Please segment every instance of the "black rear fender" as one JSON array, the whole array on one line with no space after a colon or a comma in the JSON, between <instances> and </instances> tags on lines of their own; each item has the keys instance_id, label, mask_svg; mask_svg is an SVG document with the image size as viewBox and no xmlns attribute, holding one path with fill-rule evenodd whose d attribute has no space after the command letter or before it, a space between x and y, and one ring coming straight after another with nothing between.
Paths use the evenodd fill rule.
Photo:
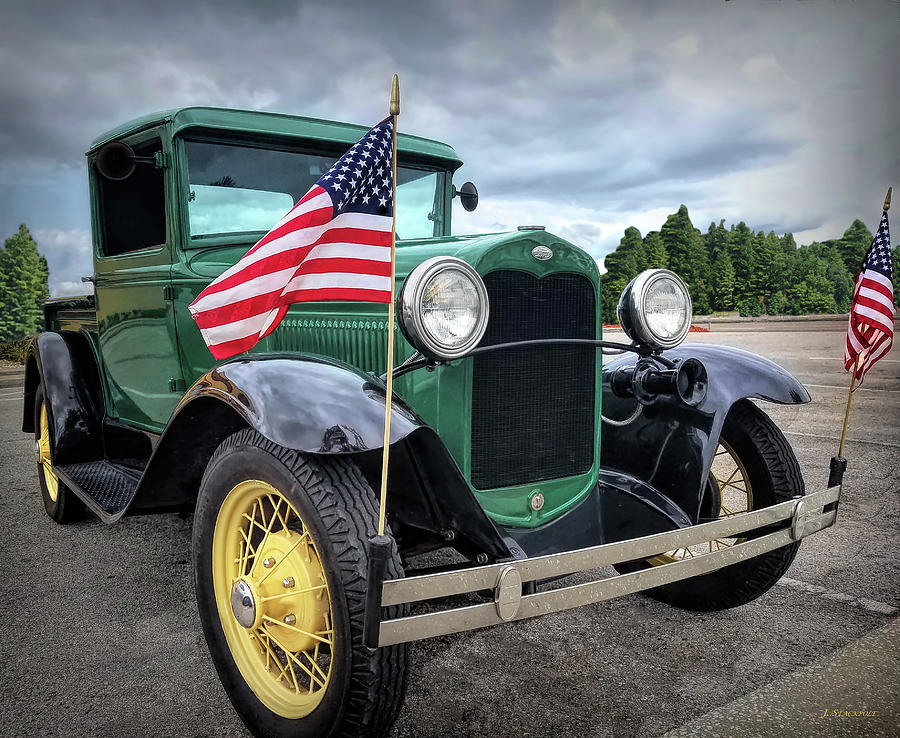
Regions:
<instances>
[{"instance_id":1,"label":"black rear fender","mask_svg":"<svg viewBox=\"0 0 900 738\"><path fill-rule=\"evenodd\" d=\"M776 363L755 354L734 348L713 345L687 344L666 352L664 356L674 360L696 358L705 365L708 375L708 392L703 402L697 407L687 407L671 396L661 396L652 404L643 408L641 415L633 422L621 427L603 423L601 463L604 467L619 470L645 481L674 501L694 522L698 522L701 499L726 416L735 402L745 398L754 398L780 404L800 404L810 401L810 395L799 381ZM609 388L609 375L615 369L633 364L635 358L625 355L603 364L603 415L620 420L631 415L636 407L636 400L616 397Z\"/></svg>"},{"instance_id":2,"label":"black rear fender","mask_svg":"<svg viewBox=\"0 0 900 738\"><path fill-rule=\"evenodd\" d=\"M38 386L42 385L47 406L54 465L62 465L101 458L103 450L101 427L105 411L100 376L94 352L87 337L76 332L43 332L34 338L29 346L26 364L22 429L26 432L34 432L35 399Z\"/></svg>"}]
</instances>

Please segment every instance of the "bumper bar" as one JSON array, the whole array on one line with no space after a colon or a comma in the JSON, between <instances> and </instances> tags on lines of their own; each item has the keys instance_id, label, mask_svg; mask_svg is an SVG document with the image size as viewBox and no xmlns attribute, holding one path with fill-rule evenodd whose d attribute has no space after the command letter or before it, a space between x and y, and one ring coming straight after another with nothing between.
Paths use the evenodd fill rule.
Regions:
<instances>
[{"instance_id":1,"label":"bumper bar","mask_svg":"<svg viewBox=\"0 0 900 738\"><path fill-rule=\"evenodd\" d=\"M765 508L682 529L572 551L461 570L383 581L381 606L408 604L493 589L495 601L380 621L376 646L385 646L490 626L568 609L606 600L711 572L790 544L834 524L841 487L837 486ZM716 539L741 536L757 529L778 524L779 529L709 553L695 555L674 562L576 585L523 595L522 583L571 574L635 560L648 559L665 552L711 542ZM367 629L373 642L376 630Z\"/></svg>"}]
</instances>

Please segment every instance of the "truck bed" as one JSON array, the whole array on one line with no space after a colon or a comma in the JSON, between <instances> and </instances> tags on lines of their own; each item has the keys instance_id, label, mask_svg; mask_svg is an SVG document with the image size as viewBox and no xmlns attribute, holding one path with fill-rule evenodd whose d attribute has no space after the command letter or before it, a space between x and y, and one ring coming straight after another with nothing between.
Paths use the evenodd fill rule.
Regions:
<instances>
[{"instance_id":1,"label":"truck bed","mask_svg":"<svg viewBox=\"0 0 900 738\"><path fill-rule=\"evenodd\" d=\"M59 298L48 300L44 303L45 329L52 331L78 331L82 329L93 331L97 331L96 303L94 294L81 296Z\"/></svg>"}]
</instances>

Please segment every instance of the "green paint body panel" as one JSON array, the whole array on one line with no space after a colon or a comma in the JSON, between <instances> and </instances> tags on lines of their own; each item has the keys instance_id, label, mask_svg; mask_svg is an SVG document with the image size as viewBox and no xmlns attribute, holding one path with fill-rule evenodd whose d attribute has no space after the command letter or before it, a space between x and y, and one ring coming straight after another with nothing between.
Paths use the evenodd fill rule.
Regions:
<instances>
[{"instance_id":1,"label":"green paint body panel","mask_svg":"<svg viewBox=\"0 0 900 738\"><path fill-rule=\"evenodd\" d=\"M187 308L205 286L241 257L256 239L218 238L191 243L188 222L186 165L179 135L202 128L205 136L240 137L261 142L293 140L302 146L329 152L349 146L365 132L365 127L269 113L201 108L189 108L143 117L96 138L88 152L91 183L98 327L95 336L110 415L129 425L160 433L184 390L215 364ZM594 288L596 300L596 337L601 337L599 274L594 260L578 247L542 230L467 236L450 236L451 174L462 164L451 147L436 141L400 134L398 145L400 162L424 164L446 170L442 236L398 242L396 254L397 290L414 266L435 255L451 255L464 259L483 275L499 269L523 271L537 277L568 271L587 276ZM166 208L166 243L118 257L103 257L101 214L97 204L97 175L92 164L99 146L110 140L123 140L132 145L158 136L168 164L165 170ZM325 302L294 304L278 328L251 351L252 355L273 352L332 357L379 375L386 370L387 305L367 303ZM435 428L465 476L470 479L472 360L463 360L428 372L421 370L404 375L395 382L395 392ZM600 422L595 423L594 464L587 472L573 477L492 490L471 489L493 520L508 526L532 527L544 524L578 504L598 481ZM398 329L394 360L398 364L414 352ZM530 255L538 244L551 248L554 256L543 262ZM600 355L597 351L595 406L600 411ZM530 497L539 490L546 502L540 511L531 510Z\"/></svg>"}]
</instances>

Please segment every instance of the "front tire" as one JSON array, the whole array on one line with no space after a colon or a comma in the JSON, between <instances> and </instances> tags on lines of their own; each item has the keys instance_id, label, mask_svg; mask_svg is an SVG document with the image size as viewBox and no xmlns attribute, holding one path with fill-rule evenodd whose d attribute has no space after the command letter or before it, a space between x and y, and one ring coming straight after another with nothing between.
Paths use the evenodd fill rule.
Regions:
<instances>
[{"instance_id":1,"label":"front tire","mask_svg":"<svg viewBox=\"0 0 900 738\"><path fill-rule=\"evenodd\" d=\"M799 465L789 444L779 429L765 413L748 400L741 400L732 407L725 421L710 483L716 486L718 518L770 506L805 494L803 480ZM714 611L743 605L762 595L782 577L792 562L800 545L799 541L705 575L675 582L647 591L648 596L674 606L695 611ZM648 561L654 566L733 545L744 539L725 539L709 543L709 551L685 549L669 552ZM715 463L727 464L724 471L717 471Z\"/></svg>"},{"instance_id":2,"label":"front tire","mask_svg":"<svg viewBox=\"0 0 900 738\"><path fill-rule=\"evenodd\" d=\"M78 521L83 517L85 509L84 503L63 483L59 479L53 468L51 457L50 419L48 413L43 387L39 386L36 393L34 407L35 417L34 421L38 479L42 499L47 515L58 524L67 524Z\"/></svg>"},{"instance_id":3,"label":"front tire","mask_svg":"<svg viewBox=\"0 0 900 738\"><path fill-rule=\"evenodd\" d=\"M405 645L368 650L362 640L368 559L367 540L377 532L377 503L373 492L354 463L337 457L309 458L268 441L249 428L233 434L217 448L204 474L197 502L193 538L195 589L204 632L217 672L238 714L255 736L377 736L387 734L402 704L406 683L407 650ZM403 576L396 546L388 560L388 577Z\"/></svg>"}]
</instances>

